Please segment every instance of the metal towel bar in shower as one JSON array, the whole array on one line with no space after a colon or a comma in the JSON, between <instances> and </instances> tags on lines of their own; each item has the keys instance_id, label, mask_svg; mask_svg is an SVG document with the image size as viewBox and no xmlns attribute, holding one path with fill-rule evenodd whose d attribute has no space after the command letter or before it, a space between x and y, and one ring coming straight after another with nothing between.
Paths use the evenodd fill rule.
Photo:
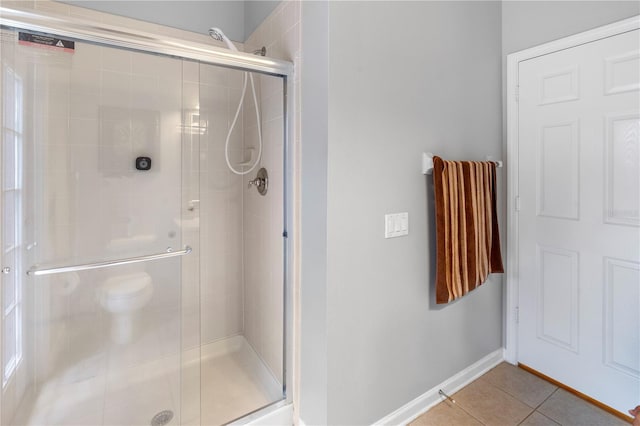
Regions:
<instances>
[{"instance_id":1,"label":"metal towel bar in shower","mask_svg":"<svg viewBox=\"0 0 640 426\"><path fill-rule=\"evenodd\" d=\"M40 268L36 264L25 273L30 276L36 276L53 274L79 271L96 269L129 264L158 260L167 258L183 256L191 253L192 249L190 246L185 246L183 250L177 251L173 251L170 247L166 252L135 257L82 264L65 266Z\"/></svg>"}]
</instances>

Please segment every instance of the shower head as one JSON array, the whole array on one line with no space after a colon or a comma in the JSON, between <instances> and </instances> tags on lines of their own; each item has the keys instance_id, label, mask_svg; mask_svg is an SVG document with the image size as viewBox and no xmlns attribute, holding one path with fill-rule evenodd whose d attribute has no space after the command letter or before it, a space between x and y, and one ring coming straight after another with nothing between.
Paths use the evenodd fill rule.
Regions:
<instances>
[{"instance_id":1,"label":"shower head","mask_svg":"<svg viewBox=\"0 0 640 426\"><path fill-rule=\"evenodd\" d=\"M208 30L209 34L214 40L224 42L227 46L230 49L234 51L239 51L238 50L235 46L226 36L219 28L213 27Z\"/></svg>"},{"instance_id":2,"label":"shower head","mask_svg":"<svg viewBox=\"0 0 640 426\"><path fill-rule=\"evenodd\" d=\"M223 37L223 33L217 28L211 27L208 32L209 34L214 40L219 41L224 41Z\"/></svg>"}]
</instances>

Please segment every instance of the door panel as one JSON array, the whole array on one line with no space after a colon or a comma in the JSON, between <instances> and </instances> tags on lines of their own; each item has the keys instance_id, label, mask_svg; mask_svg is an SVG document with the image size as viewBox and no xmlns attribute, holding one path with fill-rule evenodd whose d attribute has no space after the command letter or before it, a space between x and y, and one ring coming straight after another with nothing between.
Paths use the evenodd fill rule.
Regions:
<instances>
[{"instance_id":1,"label":"door panel","mask_svg":"<svg viewBox=\"0 0 640 426\"><path fill-rule=\"evenodd\" d=\"M522 62L519 68L519 192L521 207L519 214L519 361L622 412L636 405L640 399L640 220L640 100L639 35L637 30Z\"/></svg>"},{"instance_id":2,"label":"door panel","mask_svg":"<svg viewBox=\"0 0 640 426\"><path fill-rule=\"evenodd\" d=\"M76 41L73 52L19 44L16 31L2 29L3 124L2 139L2 211L3 265L11 265L11 273L3 275L3 349L2 424L148 424L156 413L170 409L178 422L181 416L181 259L172 258L112 267L36 276L25 273L46 268L116 260L183 249L180 219L187 207L182 201L182 137L181 133L182 61ZM137 157L151 157L151 168L147 171L136 166Z\"/></svg>"}]
</instances>

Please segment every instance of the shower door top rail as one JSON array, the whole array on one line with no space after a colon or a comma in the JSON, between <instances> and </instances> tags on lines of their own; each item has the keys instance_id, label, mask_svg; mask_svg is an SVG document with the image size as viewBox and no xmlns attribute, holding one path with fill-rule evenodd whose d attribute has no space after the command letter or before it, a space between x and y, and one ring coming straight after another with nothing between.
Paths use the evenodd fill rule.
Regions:
<instances>
[{"instance_id":1,"label":"shower door top rail","mask_svg":"<svg viewBox=\"0 0 640 426\"><path fill-rule=\"evenodd\" d=\"M253 71L280 76L287 76L293 73L293 64L287 61L264 57L242 52L236 52L216 46L174 38L89 20L39 11L30 11L0 7L0 25L13 28L61 36L82 41L86 41L133 50L199 61L205 63L229 67L246 71Z\"/></svg>"},{"instance_id":2,"label":"shower door top rail","mask_svg":"<svg viewBox=\"0 0 640 426\"><path fill-rule=\"evenodd\" d=\"M95 262L82 264L41 268L35 264L25 273L30 276L37 276L88 270L131 264L182 256L186 255L192 252L191 246L185 246L184 250L174 251L169 247L166 252L128 258Z\"/></svg>"}]
</instances>

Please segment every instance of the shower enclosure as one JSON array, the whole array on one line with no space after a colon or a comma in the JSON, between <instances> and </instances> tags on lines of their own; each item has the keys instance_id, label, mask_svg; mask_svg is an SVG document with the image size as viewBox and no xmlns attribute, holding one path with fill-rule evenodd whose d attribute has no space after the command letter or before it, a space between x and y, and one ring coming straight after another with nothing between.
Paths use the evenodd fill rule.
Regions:
<instances>
[{"instance_id":1,"label":"shower enclosure","mask_svg":"<svg viewBox=\"0 0 640 426\"><path fill-rule=\"evenodd\" d=\"M291 402L286 392L288 351L286 201L286 92L289 63L103 25L37 13L0 9L2 150L0 155L2 264L1 367L2 374L1 423L5 425L136 425L241 423ZM246 102L231 139L230 161L238 167L256 162L257 126L261 126L264 145L260 166L268 169L268 192L263 196L249 183L256 175L239 176L230 172L225 162L224 141L241 93L244 72L254 72L263 120L256 124L253 102Z\"/></svg>"}]
</instances>

